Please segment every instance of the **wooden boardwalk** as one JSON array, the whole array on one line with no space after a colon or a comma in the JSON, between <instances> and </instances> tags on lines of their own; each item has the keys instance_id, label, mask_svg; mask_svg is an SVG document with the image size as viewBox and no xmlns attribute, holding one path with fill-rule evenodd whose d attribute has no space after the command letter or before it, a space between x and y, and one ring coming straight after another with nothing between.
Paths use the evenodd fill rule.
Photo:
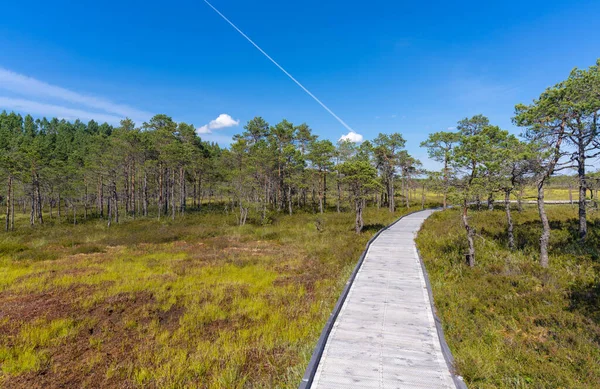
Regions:
<instances>
[{"instance_id":1,"label":"wooden boardwalk","mask_svg":"<svg viewBox=\"0 0 600 389\"><path fill-rule=\"evenodd\" d=\"M409 215L381 233L371 244L327 339L311 385L304 382L301 386L320 389L376 388L381 389L424 389L464 387L459 380L452 376L443 353L435 322L426 281L414 241L415 236L424 221L433 211L428 210Z\"/></svg>"}]
</instances>

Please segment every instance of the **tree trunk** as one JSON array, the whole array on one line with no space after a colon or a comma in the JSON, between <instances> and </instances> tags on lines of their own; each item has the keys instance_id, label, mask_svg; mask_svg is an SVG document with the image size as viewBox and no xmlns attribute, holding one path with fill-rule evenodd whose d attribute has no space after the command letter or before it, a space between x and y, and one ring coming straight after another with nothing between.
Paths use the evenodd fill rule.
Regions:
<instances>
[{"instance_id":1,"label":"tree trunk","mask_svg":"<svg viewBox=\"0 0 600 389\"><path fill-rule=\"evenodd\" d=\"M35 195L36 199L35 204L36 204L35 209L36 216L38 220L39 224L43 224L42 206L42 202L40 184L40 180L39 175L36 171L35 176Z\"/></svg>"},{"instance_id":2,"label":"tree trunk","mask_svg":"<svg viewBox=\"0 0 600 389\"><path fill-rule=\"evenodd\" d=\"M118 202L119 200L117 190L116 182L114 181L113 180L112 186L113 206L114 210L113 208L114 213L115 223L119 224L119 211Z\"/></svg>"},{"instance_id":3,"label":"tree trunk","mask_svg":"<svg viewBox=\"0 0 600 389\"><path fill-rule=\"evenodd\" d=\"M492 211L493 209L494 211L494 198L493 193L490 193L488 197L487 204L488 202L488 210Z\"/></svg>"},{"instance_id":4,"label":"tree trunk","mask_svg":"<svg viewBox=\"0 0 600 389\"><path fill-rule=\"evenodd\" d=\"M243 207L242 201L239 201L239 211L240 209L239 224L240 226L244 226L245 225L248 213L248 209L247 207Z\"/></svg>"},{"instance_id":5,"label":"tree trunk","mask_svg":"<svg viewBox=\"0 0 600 389\"><path fill-rule=\"evenodd\" d=\"M475 256L474 237L475 233L473 229L469 224L468 217L468 203L466 199L463 204L462 219L463 225L466 231L469 249L468 253L466 257L467 264L471 267L475 267Z\"/></svg>"},{"instance_id":6,"label":"tree trunk","mask_svg":"<svg viewBox=\"0 0 600 389\"><path fill-rule=\"evenodd\" d=\"M509 190L505 191L505 207L507 219L507 224L508 244L510 249L513 250L514 248L514 232L513 234L514 227L511 213L510 204L510 193L512 193Z\"/></svg>"},{"instance_id":7,"label":"tree trunk","mask_svg":"<svg viewBox=\"0 0 600 389\"><path fill-rule=\"evenodd\" d=\"M569 201L572 207L574 207L573 196L572 190L572 186L570 182L569 184Z\"/></svg>"},{"instance_id":8,"label":"tree trunk","mask_svg":"<svg viewBox=\"0 0 600 389\"><path fill-rule=\"evenodd\" d=\"M288 201L289 215L292 215L293 213L293 205L292 192L292 188L290 184L288 187ZM338 208L339 210L339 206L338 204Z\"/></svg>"},{"instance_id":9,"label":"tree trunk","mask_svg":"<svg viewBox=\"0 0 600 389\"><path fill-rule=\"evenodd\" d=\"M172 220L175 220L176 213L175 186L175 169L171 169L171 183L170 181L171 192L170 197L171 195L171 208Z\"/></svg>"},{"instance_id":10,"label":"tree trunk","mask_svg":"<svg viewBox=\"0 0 600 389\"><path fill-rule=\"evenodd\" d=\"M324 203L324 196L323 189L322 187L324 178L323 173L321 173L322 177L321 182L319 186L319 210L322 215L324 212L323 201Z\"/></svg>"},{"instance_id":11,"label":"tree trunk","mask_svg":"<svg viewBox=\"0 0 600 389\"><path fill-rule=\"evenodd\" d=\"M406 187L405 180L404 176L401 176L401 196L405 198L404 200L405 206L407 202Z\"/></svg>"},{"instance_id":12,"label":"tree trunk","mask_svg":"<svg viewBox=\"0 0 600 389\"><path fill-rule=\"evenodd\" d=\"M85 181L85 197L83 201L83 220L87 220L87 210L88 196L87 185L87 181L83 180Z\"/></svg>"},{"instance_id":13,"label":"tree trunk","mask_svg":"<svg viewBox=\"0 0 600 389\"><path fill-rule=\"evenodd\" d=\"M587 190L585 164L585 150L580 141L578 164L579 192L579 237L581 241L585 240L587 236L586 203L586 192Z\"/></svg>"},{"instance_id":14,"label":"tree trunk","mask_svg":"<svg viewBox=\"0 0 600 389\"><path fill-rule=\"evenodd\" d=\"M35 223L35 217L36 203L35 184L35 179L32 184L31 191L31 203L30 220L30 224L32 227Z\"/></svg>"},{"instance_id":15,"label":"tree trunk","mask_svg":"<svg viewBox=\"0 0 600 389\"><path fill-rule=\"evenodd\" d=\"M389 200L388 198L389 206L389 211L393 213L395 210L395 190L394 186L393 171L389 180Z\"/></svg>"},{"instance_id":16,"label":"tree trunk","mask_svg":"<svg viewBox=\"0 0 600 389\"><path fill-rule=\"evenodd\" d=\"M364 226L363 217L363 209L365 200L363 199L356 199L355 202L356 215L355 222L355 231L358 235L361 232Z\"/></svg>"},{"instance_id":17,"label":"tree trunk","mask_svg":"<svg viewBox=\"0 0 600 389\"><path fill-rule=\"evenodd\" d=\"M147 173L148 172L144 171L143 191L143 214L146 218L148 215L148 194L147 177Z\"/></svg>"},{"instance_id":18,"label":"tree trunk","mask_svg":"<svg viewBox=\"0 0 600 389\"><path fill-rule=\"evenodd\" d=\"M15 202L14 197L15 199L14 192L14 184L12 181L12 176L11 178L11 189L10 193L11 201L10 200L11 206L11 210L10 215L11 213L10 230L14 232L15 220Z\"/></svg>"},{"instance_id":19,"label":"tree trunk","mask_svg":"<svg viewBox=\"0 0 600 389\"><path fill-rule=\"evenodd\" d=\"M198 209L197 194L198 179L198 175L195 171L194 176L194 178L192 192L192 199L193 203L192 205L194 209Z\"/></svg>"},{"instance_id":20,"label":"tree trunk","mask_svg":"<svg viewBox=\"0 0 600 389\"><path fill-rule=\"evenodd\" d=\"M85 183L85 188L84 207L84 220L87 220L88 208L88 186L86 181Z\"/></svg>"},{"instance_id":21,"label":"tree trunk","mask_svg":"<svg viewBox=\"0 0 600 389\"><path fill-rule=\"evenodd\" d=\"M7 188L6 209L6 221L5 230L8 231L10 230L11 210L11 201L13 201L11 196L12 184L12 176L10 175L9 174Z\"/></svg>"},{"instance_id":22,"label":"tree trunk","mask_svg":"<svg viewBox=\"0 0 600 389\"><path fill-rule=\"evenodd\" d=\"M443 205L443 210L447 210L447 195L449 187L448 183L449 179L448 174L448 157L446 157L444 161L444 174L443 178L444 182Z\"/></svg>"},{"instance_id":23,"label":"tree trunk","mask_svg":"<svg viewBox=\"0 0 600 389\"><path fill-rule=\"evenodd\" d=\"M123 173L124 177L123 184L124 196L125 196L124 200L125 206L125 215L128 215L130 211L129 190L129 180L130 166L127 162L123 168Z\"/></svg>"},{"instance_id":24,"label":"tree trunk","mask_svg":"<svg viewBox=\"0 0 600 389\"><path fill-rule=\"evenodd\" d=\"M341 179L339 171L338 170L337 177L337 212L339 213L341 212L340 208L341 202L341 183L340 181Z\"/></svg>"},{"instance_id":25,"label":"tree trunk","mask_svg":"<svg viewBox=\"0 0 600 389\"><path fill-rule=\"evenodd\" d=\"M110 229L111 226L112 220L112 213L111 198L112 197L108 196L107 201L107 218L108 220L107 225Z\"/></svg>"},{"instance_id":26,"label":"tree trunk","mask_svg":"<svg viewBox=\"0 0 600 389\"><path fill-rule=\"evenodd\" d=\"M103 184L102 175L100 175L99 178L98 193L99 191L98 198L99 214L100 218L104 218L104 201Z\"/></svg>"},{"instance_id":27,"label":"tree trunk","mask_svg":"<svg viewBox=\"0 0 600 389\"><path fill-rule=\"evenodd\" d=\"M183 198L184 200L183 189L183 167L180 167L179 172L179 211L180 215L184 215L184 203Z\"/></svg>"},{"instance_id":28,"label":"tree trunk","mask_svg":"<svg viewBox=\"0 0 600 389\"><path fill-rule=\"evenodd\" d=\"M168 217L169 213L170 199L170 182L169 173L170 169L166 168L168 169L165 169L164 184L163 186L164 190L164 209L163 209L165 217Z\"/></svg>"},{"instance_id":29,"label":"tree trunk","mask_svg":"<svg viewBox=\"0 0 600 389\"><path fill-rule=\"evenodd\" d=\"M405 204L407 209L410 208L410 192L409 179L408 175L404 177L403 182L403 193L405 197Z\"/></svg>"},{"instance_id":30,"label":"tree trunk","mask_svg":"<svg viewBox=\"0 0 600 389\"><path fill-rule=\"evenodd\" d=\"M542 181L538 183L538 197L537 201L539 214L542 225L543 230L542 234L540 238L540 265L545 268L547 268L549 264L548 247L550 235L550 226L545 209L544 198L544 182Z\"/></svg>"},{"instance_id":31,"label":"tree trunk","mask_svg":"<svg viewBox=\"0 0 600 389\"><path fill-rule=\"evenodd\" d=\"M158 205L158 219L160 219L162 210L163 208L163 174L162 166L159 170L159 176Z\"/></svg>"},{"instance_id":32,"label":"tree trunk","mask_svg":"<svg viewBox=\"0 0 600 389\"><path fill-rule=\"evenodd\" d=\"M302 195L302 207L306 207L307 203L307 196L308 192L307 188L303 188Z\"/></svg>"},{"instance_id":33,"label":"tree trunk","mask_svg":"<svg viewBox=\"0 0 600 389\"><path fill-rule=\"evenodd\" d=\"M326 169L323 173L323 201L322 208L326 208L327 204L327 172Z\"/></svg>"},{"instance_id":34,"label":"tree trunk","mask_svg":"<svg viewBox=\"0 0 600 389\"><path fill-rule=\"evenodd\" d=\"M135 159L133 162L131 178L131 189L132 215L135 220L136 212L136 172Z\"/></svg>"},{"instance_id":35,"label":"tree trunk","mask_svg":"<svg viewBox=\"0 0 600 389\"><path fill-rule=\"evenodd\" d=\"M517 200L518 212L522 212L523 210L523 206L522 201L524 194L524 189L522 186L519 191L519 194Z\"/></svg>"}]
</instances>

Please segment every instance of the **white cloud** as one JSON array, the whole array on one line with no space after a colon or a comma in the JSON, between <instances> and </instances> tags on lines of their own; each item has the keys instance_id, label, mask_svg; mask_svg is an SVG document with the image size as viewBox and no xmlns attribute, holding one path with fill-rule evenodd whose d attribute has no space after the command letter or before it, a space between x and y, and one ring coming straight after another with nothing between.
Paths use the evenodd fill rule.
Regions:
<instances>
[{"instance_id":1,"label":"white cloud","mask_svg":"<svg viewBox=\"0 0 600 389\"><path fill-rule=\"evenodd\" d=\"M73 121L79 119L83 121L93 120L100 122L107 122L111 124L118 124L123 117L102 113L92 112L50 104L42 103L34 101L22 99L0 96L0 108L40 116L56 117L62 119Z\"/></svg>"},{"instance_id":2,"label":"white cloud","mask_svg":"<svg viewBox=\"0 0 600 389\"><path fill-rule=\"evenodd\" d=\"M230 115L226 114L220 114L216 119L211 121L207 124L197 129L198 134L208 134L212 133L212 130L215 130L230 127L238 126L240 122L239 120L234 120Z\"/></svg>"},{"instance_id":3,"label":"white cloud","mask_svg":"<svg viewBox=\"0 0 600 389\"><path fill-rule=\"evenodd\" d=\"M448 126L447 131L452 131L456 130L456 127L449 127Z\"/></svg>"},{"instance_id":4,"label":"white cloud","mask_svg":"<svg viewBox=\"0 0 600 389\"><path fill-rule=\"evenodd\" d=\"M340 141L349 141L355 143L359 143L363 141L364 137L360 134L357 133L353 131L351 131L347 134L342 136L339 140Z\"/></svg>"},{"instance_id":5,"label":"white cloud","mask_svg":"<svg viewBox=\"0 0 600 389\"><path fill-rule=\"evenodd\" d=\"M59 99L68 102L85 106L121 116L124 117L148 119L152 114L121 104L117 104L105 99L82 94L57 86L52 85L24 75L19 74L0 67L0 88L24 95L36 97L42 97Z\"/></svg>"}]
</instances>

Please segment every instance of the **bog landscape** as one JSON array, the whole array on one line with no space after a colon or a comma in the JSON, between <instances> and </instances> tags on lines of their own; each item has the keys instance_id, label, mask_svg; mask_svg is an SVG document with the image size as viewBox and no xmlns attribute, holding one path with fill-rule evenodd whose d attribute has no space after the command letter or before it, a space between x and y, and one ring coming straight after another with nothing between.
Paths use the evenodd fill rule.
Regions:
<instances>
[{"instance_id":1,"label":"bog landscape","mask_svg":"<svg viewBox=\"0 0 600 389\"><path fill-rule=\"evenodd\" d=\"M214 3L198 4L209 25L227 36L209 45L237 40L260 65L272 70L285 86L299 92L300 107L282 97L247 99L253 113L223 114L199 128L183 111L193 95L176 102L122 96L122 100L173 107L174 114L154 114L96 97L71 90L3 68L0 55L0 205L3 211L0 238L0 388L466 388L600 388L600 168L600 60L595 52L586 64L563 57L561 71L541 73L541 84L505 104L512 92L484 87L491 103L479 104L482 96L451 106L445 117L423 115L413 125L393 124L401 115L378 116L360 133L343 120L260 47ZM198 64L212 80L241 65ZM224 100L207 115L237 106ZM79 106L58 108L51 99ZM339 92L320 90L332 101ZM341 128L345 135L325 130L326 126ZM381 16L364 15L374 26ZM509 106L501 115L493 106Z\"/></svg>"}]
</instances>

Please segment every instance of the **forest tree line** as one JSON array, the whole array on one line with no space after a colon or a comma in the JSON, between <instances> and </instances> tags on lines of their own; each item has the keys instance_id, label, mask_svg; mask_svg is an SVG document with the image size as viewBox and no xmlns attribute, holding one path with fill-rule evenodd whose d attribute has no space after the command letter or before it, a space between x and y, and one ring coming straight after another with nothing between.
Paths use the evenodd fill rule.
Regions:
<instances>
[{"instance_id":1,"label":"forest tree line","mask_svg":"<svg viewBox=\"0 0 600 389\"><path fill-rule=\"evenodd\" d=\"M241 134L236 135L230 148L221 148L217 144L202 141L193 125L176 122L166 115L157 115L140 126L126 118L117 127L104 123L40 119L2 111L0 115L0 174L5 186L1 200L5 207L5 230L14 230L15 212L28 213L30 225L44 224L44 217L67 219L77 224L78 219L103 218L110 225L125 217L169 217L173 219L191 209L200 209L205 202L221 202L228 212L235 212L240 225L245 224L251 210L263 222L267 217L267 212L276 211L293 213L295 209L308 209L324 213L328 203L334 203L337 211L350 201L357 213L356 231L362 230L362 212L368 200L394 210L397 185L405 197L409 198L409 186L418 173L419 163L404 150L405 141L400 134L381 134L372 142L365 142L359 145L346 141L334 145L330 140L319 140L306 123L296 126L286 120L272 126L260 117L249 120Z\"/></svg>"}]
</instances>

